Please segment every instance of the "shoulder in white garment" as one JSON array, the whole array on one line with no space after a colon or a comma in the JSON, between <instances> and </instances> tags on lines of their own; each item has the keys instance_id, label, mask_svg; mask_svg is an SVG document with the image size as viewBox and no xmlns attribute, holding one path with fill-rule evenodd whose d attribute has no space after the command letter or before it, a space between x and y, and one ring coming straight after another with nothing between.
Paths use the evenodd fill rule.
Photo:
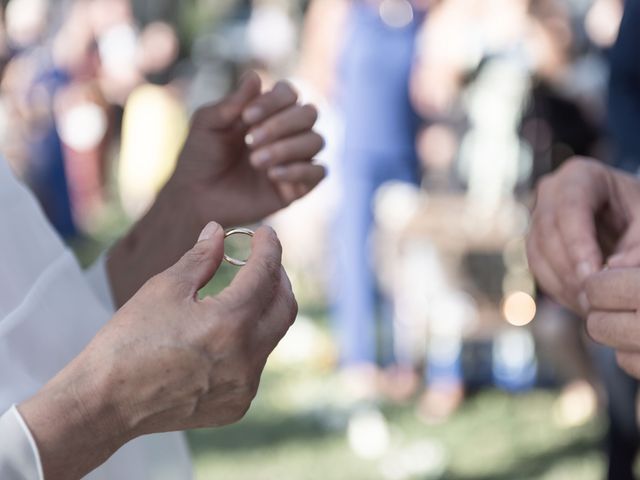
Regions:
<instances>
[{"instance_id":1,"label":"shoulder in white garment","mask_svg":"<svg viewBox=\"0 0 640 480\"><path fill-rule=\"evenodd\" d=\"M0 159L0 401L0 413L7 411L0 424L0 444L28 445L34 449L31 456L25 454L23 448L18 447L19 463L23 464L26 457L34 461L25 467L23 479L30 480L33 470L37 471L37 451L23 431L14 428L22 422L17 411L9 408L32 395L81 351L114 312L103 258L86 274L47 221L32 194L14 177L5 161ZM179 433L146 436L130 442L87 478L94 480L135 480L192 479L191 464L185 438ZM0 467L10 457L0 447ZM5 441L4 435L19 436L17 431L22 431L22 437ZM11 478L0 469L0 479Z\"/></svg>"}]
</instances>

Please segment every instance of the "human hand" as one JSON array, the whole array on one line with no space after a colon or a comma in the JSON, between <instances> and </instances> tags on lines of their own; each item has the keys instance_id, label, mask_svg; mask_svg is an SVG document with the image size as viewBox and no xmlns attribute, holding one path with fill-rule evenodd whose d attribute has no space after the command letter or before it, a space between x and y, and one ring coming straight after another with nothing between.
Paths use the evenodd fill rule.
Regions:
<instances>
[{"instance_id":1,"label":"human hand","mask_svg":"<svg viewBox=\"0 0 640 480\"><path fill-rule=\"evenodd\" d=\"M312 162L323 147L325 141L312 129L318 117L314 106L297 104L297 94L287 82L278 82L271 91L261 94L261 81L254 72L245 76L236 90L217 104L205 107L195 113L190 131L175 171L167 186L168 191L190 198L189 205L196 209L200 218L207 219L214 218L225 226L253 223L277 211L310 192L325 177L325 168Z\"/></svg>"},{"instance_id":2,"label":"human hand","mask_svg":"<svg viewBox=\"0 0 640 480\"><path fill-rule=\"evenodd\" d=\"M223 230L213 222L203 231L200 241L173 266L152 278L123 306L80 355L38 393L19 408L36 439L48 479L80 477L101 463L124 443L143 434L223 425L237 421L244 415L256 393L262 370L269 355L295 319L297 307L288 278L281 265L281 247L274 232L266 227L256 231L249 261L238 273L230 286L214 297L198 299L198 290L206 284L218 268L223 254Z\"/></svg>"},{"instance_id":3,"label":"human hand","mask_svg":"<svg viewBox=\"0 0 640 480\"><path fill-rule=\"evenodd\" d=\"M590 277L586 282L586 292L591 308L587 318L587 330L590 336L597 342L615 349L617 362L623 370L636 379L640 379L640 268L624 268L620 269L607 269Z\"/></svg>"},{"instance_id":4,"label":"human hand","mask_svg":"<svg viewBox=\"0 0 640 480\"><path fill-rule=\"evenodd\" d=\"M584 289L584 280L600 270L605 262L612 266L640 265L640 183L635 178L591 160L575 159L568 162L555 173L547 176L540 182L537 193L537 202L532 216L530 230L527 240L527 253L531 270L542 288L559 302L578 312L587 313L588 304Z\"/></svg>"}]
</instances>

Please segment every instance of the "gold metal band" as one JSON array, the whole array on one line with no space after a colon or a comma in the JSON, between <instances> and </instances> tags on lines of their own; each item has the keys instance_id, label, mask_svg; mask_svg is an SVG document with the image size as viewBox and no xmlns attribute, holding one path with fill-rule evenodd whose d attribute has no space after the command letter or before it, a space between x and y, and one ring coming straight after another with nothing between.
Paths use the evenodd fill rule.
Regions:
<instances>
[{"instance_id":1,"label":"gold metal band","mask_svg":"<svg viewBox=\"0 0 640 480\"><path fill-rule=\"evenodd\" d=\"M252 230L245 228L234 228L225 232L225 239L231 236L236 235L245 235L251 237L255 236ZM240 260L227 256L225 252L223 259L230 264L236 266L240 267L246 265L247 260Z\"/></svg>"}]
</instances>

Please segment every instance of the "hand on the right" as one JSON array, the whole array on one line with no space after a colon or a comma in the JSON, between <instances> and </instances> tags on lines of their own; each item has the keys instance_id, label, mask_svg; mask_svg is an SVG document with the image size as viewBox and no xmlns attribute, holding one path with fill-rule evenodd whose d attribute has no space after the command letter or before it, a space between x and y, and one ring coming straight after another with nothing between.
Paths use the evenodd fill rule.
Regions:
<instances>
[{"instance_id":1,"label":"hand on the right","mask_svg":"<svg viewBox=\"0 0 640 480\"><path fill-rule=\"evenodd\" d=\"M591 309L587 318L586 327L589 334L593 340L615 350L616 360L620 367L635 379L640 379L640 268L610 268L590 277L586 282L586 290Z\"/></svg>"},{"instance_id":2,"label":"hand on the right","mask_svg":"<svg viewBox=\"0 0 640 480\"><path fill-rule=\"evenodd\" d=\"M256 393L263 368L269 355L295 319L297 307L288 278L281 265L281 248L275 233L266 227L256 232L249 260L228 287L215 297L199 299L198 292L211 278L218 268L223 254L223 229L213 222L206 227L199 242L172 267L148 281L117 313L82 353L35 396L18 407L37 440L48 479L80 477L104 461L125 442L142 434L226 425L243 417Z\"/></svg>"},{"instance_id":3,"label":"hand on the right","mask_svg":"<svg viewBox=\"0 0 640 480\"><path fill-rule=\"evenodd\" d=\"M612 266L623 267L640 265L640 183L635 178L591 160L575 159L568 162L555 173L545 177L539 184L536 203L527 240L527 251L530 268L542 289L562 304L580 313L586 313L589 305L584 290L584 281L591 275L597 272L607 263Z\"/></svg>"}]
</instances>

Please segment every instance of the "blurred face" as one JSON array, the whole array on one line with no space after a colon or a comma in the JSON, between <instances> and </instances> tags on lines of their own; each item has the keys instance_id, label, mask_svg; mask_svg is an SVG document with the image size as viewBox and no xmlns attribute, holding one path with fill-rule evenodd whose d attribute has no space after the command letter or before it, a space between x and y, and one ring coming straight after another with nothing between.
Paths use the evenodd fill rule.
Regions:
<instances>
[{"instance_id":1,"label":"blurred face","mask_svg":"<svg viewBox=\"0 0 640 480\"><path fill-rule=\"evenodd\" d=\"M36 43L40 38L44 31L46 23L48 11L48 6L46 0L11 0L7 6L5 14L7 33L12 43L20 47L24 47Z\"/></svg>"},{"instance_id":2,"label":"blurred face","mask_svg":"<svg viewBox=\"0 0 640 480\"><path fill-rule=\"evenodd\" d=\"M140 66L142 70L148 73L159 72L167 68L174 62L178 55L179 51L179 42L175 31L171 25L163 22L154 22L146 27L141 36L139 48L140 52Z\"/></svg>"},{"instance_id":3,"label":"blurred face","mask_svg":"<svg viewBox=\"0 0 640 480\"><path fill-rule=\"evenodd\" d=\"M536 63L538 72L543 76L550 77L560 74L568 61L572 44L574 40L568 11L564 5L553 0L541 0L532 2L532 17L529 30L531 50Z\"/></svg>"}]
</instances>

